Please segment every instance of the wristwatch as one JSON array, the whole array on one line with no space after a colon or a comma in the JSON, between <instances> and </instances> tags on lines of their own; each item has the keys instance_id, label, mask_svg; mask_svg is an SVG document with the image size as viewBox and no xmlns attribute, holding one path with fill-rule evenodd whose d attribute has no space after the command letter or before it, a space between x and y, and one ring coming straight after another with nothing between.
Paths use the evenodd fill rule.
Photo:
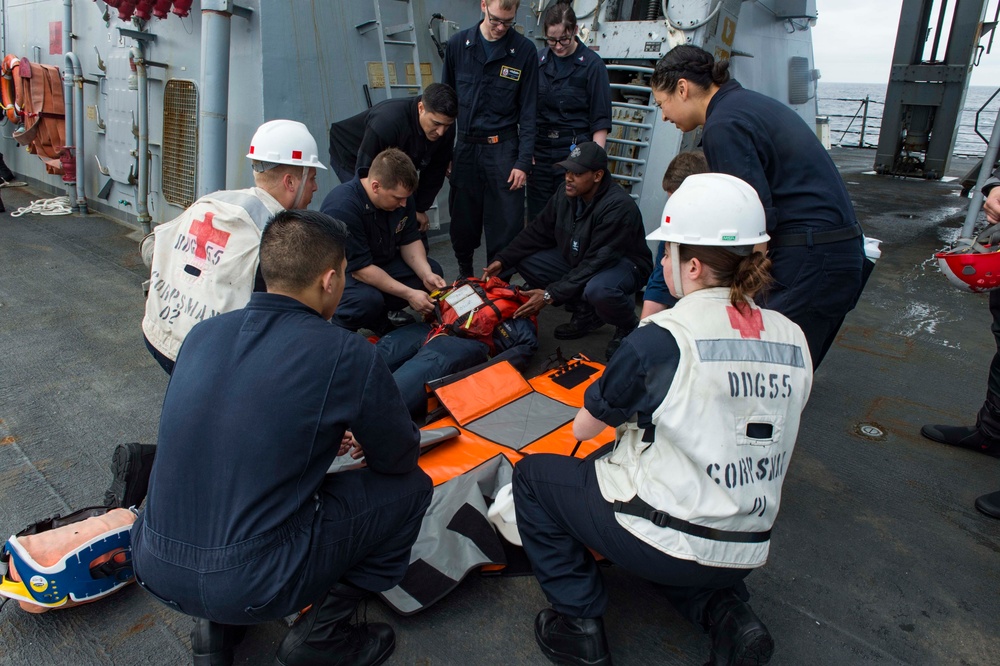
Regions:
<instances>
[{"instance_id":1,"label":"wristwatch","mask_svg":"<svg viewBox=\"0 0 1000 666\"><path fill-rule=\"evenodd\" d=\"M553 300L551 294L546 290L543 295L542 297L545 304L551 305Z\"/></svg>"}]
</instances>

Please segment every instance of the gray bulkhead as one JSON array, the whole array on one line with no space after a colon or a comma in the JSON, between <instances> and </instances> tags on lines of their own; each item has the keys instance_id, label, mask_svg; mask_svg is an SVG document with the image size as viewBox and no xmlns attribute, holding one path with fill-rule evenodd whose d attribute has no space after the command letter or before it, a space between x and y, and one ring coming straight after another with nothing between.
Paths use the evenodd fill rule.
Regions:
<instances>
[{"instance_id":1,"label":"gray bulkhead","mask_svg":"<svg viewBox=\"0 0 1000 666\"><path fill-rule=\"evenodd\" d=\"M143 42L148 74L149 124L149 212L154 225L174 218L197 195L197 104L201 97L201 3L195 2L189 16L154 19L142 25L119 20L117 10L99 1L72 2L73 50L83 65L84 143L77 160L85 162L84 189L90 207L125 221L136 221L138 96L128 57L136 39L120 30L147 32L152 38ZM656 226L665 197L659 186L664 168L680 149L695 145L696 137L684 137L672 125L662 122L648 92L648 72L629 70L649 67L674 44L687 42L735 53L732 72L745 85L789 103L790 87L797 85L801 98L804 75L806 98L790 105L811 124L815 114L815 89L810 26L816 8L813 0L674 0L665 5L676 26L693 25L715 13L704 26L682 31L664 21L662 3L656 21L625 21L621 2L613 16L611 4L584 0L577 7L583 39L608 62L621 106L615 105L616 127L609 142L613 170L638 199L648 228ZM245 156L251 135L260 122L276 118L301 119L317 138L321 161L327 163L329 125L386 98L378 29L371 29L376 1L247 0L239 4L253 11L249 18L232 15L225 185L231 189L252 186L252 174ZM60 37L65 8L63 0L6 0L2 2L4 52L63 68ZM443 41L458 28L470 26L481 18L476 0L413 0L414 31L396 39L416 38L422 64L430 66L431 80L440 81L441 63L427 27L430 21ZM42 162L12 140L13 124L2 127L0 148L13 171L59 195L67 190L60 177L47 174ZM412 52L406 47L386 46L387 59L399 83L405 83ZM541 45L540 19L524 1L517 15L518 29ZM385 27L406 23L406 3L383 0L379 7ZM323 171L313 208L338 181L331 171ZM441 219L447 220L447 188L439 197ZM791 74L790 58L804 65ZM393 96L412 94L410 90L393 89ZM97 195L112 181L104 199ZM598 5L597 21L589 5ZM447 19L431 21L435 12Z\"/></svg>"}]
</instances>

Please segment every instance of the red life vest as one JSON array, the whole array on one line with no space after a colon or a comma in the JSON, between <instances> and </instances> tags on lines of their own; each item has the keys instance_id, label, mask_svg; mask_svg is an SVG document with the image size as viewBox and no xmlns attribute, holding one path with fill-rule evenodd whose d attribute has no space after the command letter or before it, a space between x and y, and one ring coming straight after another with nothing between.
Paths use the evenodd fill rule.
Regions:
<instances>
[{"instance_id":1,"label":"red life vest","mask_svg":"<svg viewBox=\"0 0 1000 666\"><path fill-rule=\"evenodd\" d=\"M495 353L493 331L499 323L513 317L514 313L531 298L519 287L513 286L497 277L492 277L486 280L471 277L459 279L435 296L436 302L434 316L435 325L428 336L427 341L439 335L446 334L478 340L488 345L491 357ZM537 316L531 316L531 321L537 324Z\"/></svg>"}]
</instances>

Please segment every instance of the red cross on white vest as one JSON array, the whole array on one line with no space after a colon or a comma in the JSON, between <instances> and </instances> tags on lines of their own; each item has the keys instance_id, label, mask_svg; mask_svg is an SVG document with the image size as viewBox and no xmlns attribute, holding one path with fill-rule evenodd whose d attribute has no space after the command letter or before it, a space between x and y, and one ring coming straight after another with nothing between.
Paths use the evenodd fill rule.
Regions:
<instances>
[{"instance_id":1,"label":"red cross on white vest","mask_svg":"<svg viewBox=\"0 0 1000 666\"><path fill-rule=\"evenodd\" d=\"M195 257L202 259L207 259L207 254L206 249L209 242L221 248L226 246L230 233L216 228L211 224L214 216L213 212L206 212L203 220L196 220L192 221L189 232L196 240Z\"/></svg>"},{"instance_id":2,"label":"red cross on white vest","mask_svg":"<svg viewBox=\"0 0 1000 666\"><path fill-rule=\"evenodd\" d=\"M760 334L764 329L761 310L747 306L748 311L745 315L743 311L729 304L727 310L730 322L732 328L740 332L741 338L748 339L760 339Z\"/></svg>"}]
</instances>

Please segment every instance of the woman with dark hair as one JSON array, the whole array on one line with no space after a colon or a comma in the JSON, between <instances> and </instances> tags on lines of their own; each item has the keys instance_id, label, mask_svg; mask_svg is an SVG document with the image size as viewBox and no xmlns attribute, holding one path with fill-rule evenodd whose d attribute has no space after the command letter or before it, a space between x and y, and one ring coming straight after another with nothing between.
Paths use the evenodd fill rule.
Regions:
<instances>
[{"instance_id":1,"label":"woman with dark hair","mask_svg":"<svg viewBox=\"0 0 1000 666\"><path fill-rule=\"evenodd\" d=\"M814 364L817 368L832 343L847 313L855 306L863 286L864 253L862 232L840 173L810 127L792 110L770 97L745 89L729 76L729 61L716 62L711 54L695 46L683 45L673 48L656 65L650 84L663 118L687 133L703 125L702 146L711 171L731 174L751 184L758 193L766 212L770 256L775 283L762 305L782 313L801 326L808 340Z\"/></svg>"},{"instance_id":2,"label":"woman with dark hair","mask_svg":"<svg viewBox=\"0 0 1000 666\"><path fill-rule=\"evenodd\" d=\"M604 148L607 135L611 127L611 106L609 76L602 59L583 44L577 36L577 19L572 7L572 0L557 0L544 12L543 27L546 44L539 52L537 129L533 167L527 183L528 221L532 220L540 213L551 196L563 183L564 171L554 164L565 159L575 145L592 140Z\"/></svg>"},{"instance_id":3,"label":"woman with dark hair","mask_svg":"<svg viewBox=\"0 0 1000 666\"><path fill-rule=\"evenodd\" d=\"M765 664L773 652L773 638L749 605L744 577L767 561L771 529L779 507L784 476L812 384L812 365L802 329L780 314L759 308L752 299L770 283L770 261L752 246L767 239L762 205L750 184L725 174L707 173L688 176L666 203L660 227L646 238L668 244L661 268L665 283L678 302L672 308L651 315L623 341L600 378L588 388L572 431L581 442L612 426L617 429L614 448L595 460L545 454L528 455L514 467L513 492L518 531L536 577L553 608L542 609L535 621L536 641L549 659L564 664L610 665L612 660L602 621L608 599L593 551L636 575L658 584L679 613L712 633L711 666Z\"/></svg>"}]
</instances>

